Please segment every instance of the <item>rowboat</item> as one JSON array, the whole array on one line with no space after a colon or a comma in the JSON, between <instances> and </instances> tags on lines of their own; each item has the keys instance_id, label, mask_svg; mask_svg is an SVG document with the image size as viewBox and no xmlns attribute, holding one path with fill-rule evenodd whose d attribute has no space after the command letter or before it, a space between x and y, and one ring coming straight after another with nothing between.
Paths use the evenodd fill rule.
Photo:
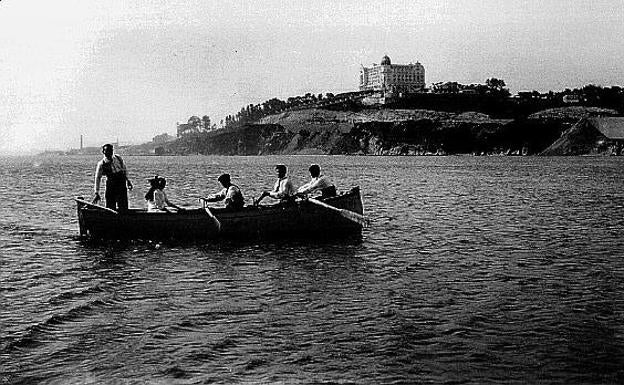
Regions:
<instances>
[{"instance_id":1,"label":"rowboat","mask_svg":"<svg viewBox=\"0 0 624 385\"><path fill-rule=\"evenodd\" d=\"M363 206L359 187L355 187L350 190L334 197L319 200L310 198L291 202L272 205L249 206L237 211L221 208L193 208L172 212L155 212L144 209L130 209L125 212L120 212L87 202L81 197L76 197L78 219L81 236L93 239L185 239L200 240L220 238L241 239L279 237L300 237L321 236L341 237L361 234L362 228L368 225L368 220L363 215Z\"/></svg>"}]
</instances>

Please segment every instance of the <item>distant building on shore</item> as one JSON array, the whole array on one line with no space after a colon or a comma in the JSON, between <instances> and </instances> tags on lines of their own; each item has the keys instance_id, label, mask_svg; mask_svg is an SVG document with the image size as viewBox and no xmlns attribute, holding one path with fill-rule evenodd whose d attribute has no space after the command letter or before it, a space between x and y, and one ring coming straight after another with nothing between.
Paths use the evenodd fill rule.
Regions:
<instances>
[{"instance_id":1,"label":"distant building on shore","mask_svg":"<svg viewBox=\"0 0 624 385\"><path fill-rule=\"evenodd\" d=\"M584 101L582 95L576 94L565 94L567 95L563 95L562 99L563 103L568 104L580 104Z\"/></svg>"},{"instance_id":2,"label":"distant building on shore","mask_svg":"<svg viewBox=\"0 0 624 385\"><path fill-rule=\"evenodd\" d=\"M592 125L600 132L601 136L598 142L599 145L609 148L612 155L624 155L624 118L620 117L594 117L588 119L591 125Z\"/></svg>"},{"instance_id":3,"label":"distant building on shore","mask_svg":"<svg viewBox=\"0 0 624 385\"><path fill-rule=\"evenodd\" d=\"M364 91L370 90L393 94L410 93L419 92L425 88L425 70L423 65L418 62L414 64L392 64L389 56L384 56L380 64L375 64L371 67L361 67L360 74L360 83L359 90Z\"/></svg>"},{"instance_id":4,"label":"distant building on shore","mask_svg":"<svg viewBox=\"0 0 624 385\"><path fill-rule=\"evenodd\" d=\"M162 133L164 134L156 135L156 136L152 138L152 142L157 144L161 144L166 143L170 141L175 140L175 137L172 136L167 133Z\"/></svg>"},{"instance_id":5,"label":"distant building on shore","mask_svg":"<svg viewBox=\"0 0 624 385\"><path fill-rule=\"evenodd\" d=\"M190 123L184 124L177 123L177 137L181 137L194 134L201 132L199 125L194 124Z\"/></svg>"}]
</instances>

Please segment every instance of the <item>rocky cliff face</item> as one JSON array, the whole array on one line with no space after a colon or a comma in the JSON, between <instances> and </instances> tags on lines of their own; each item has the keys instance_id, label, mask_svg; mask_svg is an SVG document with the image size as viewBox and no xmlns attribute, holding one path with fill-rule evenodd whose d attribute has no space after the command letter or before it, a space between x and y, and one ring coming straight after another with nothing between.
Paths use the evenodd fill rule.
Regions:
<instances>
[{"instance_id":1,"label":"rocky cliff face","mask_svg":"<svg viewBox=\"0 0 624 385\"><path fill-rule=\"evenodd\" d=\"M314 110L280 114L265 118L260 122L276 124L283 127L285 131L296 133L291 146L281 149L287 153L296 153L309 152L329 154L400 155L422 155L495 150L502 151L494 146L488 146L486 142L501 133L512 120L506 119L494 119L485 114L473 112L455 113L427 110L387 109L372 109L355 112Z\"/></svg>"},{"instance_id":2,"label":"rocky cliff face","mask_svg":"<svg viewBox=\"0 0 624 385\"><path fill-rule=\"evenodd\" d=\"M260 123L183 138L165 148L166 153L185 154L254 155L285 154L351 154L374 155L423 155L469 153L478 154L536 154L542 152L582 117L600 114L616 114L611 110L572 107L567 109L547 110L523 119L493 119L482 113L463 113L459 114L426 110L398 110L384 109L353 112L318 110L303 110L284 113L263 118Z\"/></svg>"}]
</instances>

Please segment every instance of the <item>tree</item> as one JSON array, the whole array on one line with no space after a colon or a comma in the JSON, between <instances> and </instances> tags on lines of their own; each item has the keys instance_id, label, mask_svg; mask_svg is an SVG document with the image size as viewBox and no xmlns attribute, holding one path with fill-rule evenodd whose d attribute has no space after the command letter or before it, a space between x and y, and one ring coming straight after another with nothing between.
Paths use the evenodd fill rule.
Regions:
<instances>
[{"instance_id":1,"label":"tree","mask_svg":"<svg viewBox=\"0 0 624 385\"><path fill-rule=\"evenodd\" d=\"M505 87L506 85L503 79L491 78L486 80L486 88L488 88L492 94L493 93L494 93L505 98L509 96L510 94L509 90Z\"/></svg>"},{"instance_id":2,"label":"tree","mask_svg":"<svg viewBox=\"0 0 624 385\"><path fill-rule=\"evenodd\" d=\"M197 116L191 116L188 120L188 124L196 127L199 128L201 124L201 119Z\"/></svg>"},{"instance_id":3,"label":"tree","mask_svg":"<svg viewBox=\"0 0 624 385\"><path fill-rule=\"evenodd\" d=\"M502 91L506 85L503 79L491 78L486 80L486 86L491 89L497 90L498 91Z\"/></svg>"},{"instance_id":4,"label":"tree","mask_svg":"<svg viewBox=\"0 0 624 385\"><path fill-rule=\"evenodd\" d=\"M209 117L210 116L205 115L200 119L202 120L202 124L204 131L209 131L211 127L211 121Z\"/></svg>"}]
</instances>

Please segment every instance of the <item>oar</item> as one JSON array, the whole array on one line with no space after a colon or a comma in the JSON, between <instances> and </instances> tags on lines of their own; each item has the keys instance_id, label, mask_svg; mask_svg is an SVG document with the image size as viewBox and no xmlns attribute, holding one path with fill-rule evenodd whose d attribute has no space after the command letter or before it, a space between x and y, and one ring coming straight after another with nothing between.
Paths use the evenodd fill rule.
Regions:
<instances>
[{"instance_id":1,"label":"oar","mask_svg":"<svg viewBox=\"0 0 624 385\"><path fill-rule=\"evenodd\" d=\"M325 203L313 198L308 198L307 200L312 203L319 206L332 211L336 212L345 218L357 223L364 227L368 227L370 222L367 218L362 215L352 211L344 209L340 209Z\"/></svg>"},{"instance_id":2,"label":"oar","mask_svg":"<svg viewBox=\"0 0 624 385\"><path fill-rule=\"evenodd\" d=\"M108 212L117 215L119 214L118 211L102 206L101 206L91 203L79 198L74 198L76 202L77 202L87 207Z\"/></svg>"},{"instance_id":3,"label":"oar","mask_svg":"<svg viewBox=\"0 0 624 385\"><path fill-rule=\"evenodd\" d=\"M201 197L198 198L198 199L206 213L211 217L217 226L218 230L220 230L221 226L220 222L212 212L207 204L208 202L205 198Z\"/></svg>"},{"instance_id":4,"label":"oar","mask_svg":"<svg viewBox=\"0 0 624 385\"><path fill-rule=\"evenodd\" d=\"M204 209L205 211L212 220L213 220L217 227L217 229L219 232L221 228L221 224L217 217L213 214L209 207L205 206Z\"/></svg>"}]
</instances>

